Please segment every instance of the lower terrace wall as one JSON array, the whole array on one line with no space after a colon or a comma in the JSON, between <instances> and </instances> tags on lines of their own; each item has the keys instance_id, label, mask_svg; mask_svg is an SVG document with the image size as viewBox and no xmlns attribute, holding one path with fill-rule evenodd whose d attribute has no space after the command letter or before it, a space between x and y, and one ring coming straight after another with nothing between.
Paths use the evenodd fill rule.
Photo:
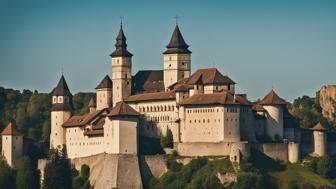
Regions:
<instances>
[{"instance_id":1,"label":"lower terrace wall","mask_svg":"<svg viewBox=\"0 0 336 189\"><path fill-rule=\"evenodd\" d=\"M87 164L90 168L90 175L89 179L92 186L93 185L95 189L100 189L123 188L130 188L139 189L143 188L142 184L140 171L138 159L137 155L123 155L107 154L104 153L96 155L86 157L71 159L71 163L74 164L76 169L79 170L83 164Z\"/></svg>"},{"instance_id":2,"label":"lower terrace wall","mask_svg":"<svg viewBox=\"0 0 336 189\"><path fill-rule=\"evenodd\" d=\"M176 149L179 155L184 156L228 156L232 153L232 149L238 149L244 155L248 155L249 153L249 144L246 142L224 142L214 143L198 142L194 142L192 143L178 143Z\"/></svg>"},{"instance_id":3,"label":"lower terrace wall","mask_svg":"<svg viewBox=\"0 0 336 189\"><path fill-rule=\"evenodd\" d=\"M159 178L166 172L168 171L167 164L167 159L166 155L149 155L145 156L140 156L139 158L142 181L145 189L149 187L147 185L152 177Z\"/></svg>"},{"instance_id":4,"label":"lower terrace wall","mask_svg":"<svg viewBox=\"0 0 336 189\"><path fill-rule=\"evenodd\" d=\"M254 147L258 149L258 150L262 152L266 155L273 159L280 160L287 162L288 160L288 144L286 143L265 143L263 144L255 144Z\"/></svg>"}]
</instances>

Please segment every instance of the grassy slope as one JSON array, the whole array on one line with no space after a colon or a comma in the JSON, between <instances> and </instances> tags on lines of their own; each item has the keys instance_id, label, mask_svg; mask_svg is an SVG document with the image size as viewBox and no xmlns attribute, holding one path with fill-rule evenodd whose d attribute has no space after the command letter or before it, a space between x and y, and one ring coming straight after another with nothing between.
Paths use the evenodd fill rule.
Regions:
<instances>
[{"instance_id":1,"label":"grassy slope","mask_svg":"<svg viewBox=\"0 0 336 189\"><path fill-rule=\"evenodd\" d=\"M268 172L268 174L271 178L272 181L276 183L279 188L280 189L284 189L288 188L288 183L290 182L294 182L301 186L306 183L308 183L317 186L317 187L322 186L332 186L332 183L328 180L308 170L300 165L294 164L288 164L284 170L280 171L272 171Z\"/></svg>"},{"instance_id":2,"label":"grassy slope","mask_svg":"<svg viewBox=\"0 0 336 189\"><path fill-rule=\"evenodd\" d=\"M307 183L317 186L317 188L320 186L333 186L330 181L314 173L298 164L285 164L275 161L267 156L255 150L251 150L252 156L252 161L254 165L263 172L266 176L270 183L271 184L280 189L288 189L288 182L294 182L301 186Z\"/></svg>"}]
</instances>

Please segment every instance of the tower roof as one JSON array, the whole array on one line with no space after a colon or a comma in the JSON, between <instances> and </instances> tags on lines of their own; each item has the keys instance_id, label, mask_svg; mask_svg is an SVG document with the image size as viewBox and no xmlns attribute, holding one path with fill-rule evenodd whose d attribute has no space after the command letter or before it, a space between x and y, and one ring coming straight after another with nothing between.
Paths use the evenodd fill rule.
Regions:
<instances>
[{"instance_id":1,"label":"tower roof","mask_svg":"<svg viewBox=\"0 0 336 189\"><path fill-rule=\"evenodd\" d=\"M167 50L162 54L166 54L181 53L190 54L191 52L192 51L188 50L189 45L187 45L183 38L183 37L177 24L176 24L175 28L169 43L166 47L167 47Z\"/></svg>"},{"instance_id":2,"label":"tower roof","mask_svg":"<svg viewBox=\"0 0 336 189\"><path fill-rule=\"evenodd\" d=\"M194 73L191 75L189 80L187 83L187 84L192 85L196 84L197 82L201 82L206 85L207 84L223 84L227 85L231 84L235 84L235 82L227 76L223 76L216 68L207 68L205 69L199 69Z\"/></svg>"},{"instance_id":3,"label":"tower roof","mask_svg":"<svg viewBox=\"0 0 336 189\"><path fill-rule=\"evenodd\" d=\"M91 98L88 104L88 107L96 107L96 105L93 98Z\"/></svg>"},{"instance_id":4,"label":"tower roof","mask_svg":"<svg viewBox=\"0 0 336 189\"><path fill-rule=\"evenodd\" d=\"M1 135L6 135L17 136L21 136L22 134L13 126L15 125L10 122L5 128L2 132Z\"/></svg>"},{"instance_id":5,"label":"tower roof","mask_svg":"<svg viewBox=\"0 0 336 189\"><path fill-rule=\"evenodd\" d=\"M54 96L71 96L71 94L64 77L64 75L62 75L56 87L53 89L52 94Z\"/></svg>"},{"instance_id":6,"label":"tower roof","mask_svg":"<svg viewBox=\"0 0 336 189\"><path fill-rule=\"evenodd\" d=\"M317 131L326 131L327 130L319 121L312 129L311 127L312 130Z\"/></svg>"},{"instance_id":7,"label":"tower roof","mask_svg":"<svg viewBox=\"0 0 336 189\"><path fill-rule=\"evenodd\" d=\"M121 102L116 103L116 106L112 109L108 115L109 116L111 117L116 116L139 116L140 114L130 106L124 102L121 101Z\"/></svg>"},{"instance_id":8,"label":"tower roof","mask_svg":"<svg viewBox=\"0 0 336 189\"><path fill-rule=\"evenodd\" d=\"M115 43L116 50L109 55L112 57L130 57L134 56L127 50L126 38L123 31L122 25L121 23L119 32L116 38L116 45Z\"/></svg>"},{"instance_id":9,"label":"tower roof","mask_svg":"<svg viewBox=\"0 0 336 189\"><path fill-rule=\"evenodd\" d=\"M106 88L111 89L112 87L112 81L108 75L107 74L95 89L101 89Z\"/></svg>"},{"instance_id":10,"label":"tower roof","mask_svg":"<svg viewBox=\"0 0 336 189\"><path fill-rule=\"evenodd\" d=\"M285 105L287 104L285 100L279 97L273 89L258 103L261 105Z\"/></svg>"}]
</instances>

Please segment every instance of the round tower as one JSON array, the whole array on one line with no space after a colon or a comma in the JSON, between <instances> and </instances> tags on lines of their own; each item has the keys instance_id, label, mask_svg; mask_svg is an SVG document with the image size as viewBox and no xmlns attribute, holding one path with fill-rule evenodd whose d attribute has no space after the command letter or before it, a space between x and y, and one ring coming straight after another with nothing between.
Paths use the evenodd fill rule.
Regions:
<instances>
[{"instance_id":1,"label":"round tower","mask_svg":"<svg viewBox=\"0 0 336 189\"><path fill-rule=\"evenodd\" d=\"M283 111L286 105L286 101L281 98L277 95L273 89L258 103L263 106L263 108L267 111L266 114L266 120L267 124L266 129L266 134L270 137L271 137L275 140L280 140L282 139L284 134L284 130Z\"/></svg>"},{"instance_id":2,"label":"round tower","mask_svg":"<svg viewBox=\"0 0 336 189\"><path fill-rule=\"evenodd\" d=\"M66 142L65 139L65 130L62 126L63 123L71 117L72 105L72 95L70 92L64 77L62 74L57 86L53 89L52 94L52 101L51 122L50 147L52 149L62 149Z\"/></svg>"},{"instance_id":3,"label":"round tower","mask_svg":"<svg viewBox=\"0 0 336 189\"><path fill-rule=\"evenodd\" d=\"M326 142L327 138L326 133L326 129L319 121L312 129L313 133L314 145L314 155L321 156L327 155L326 154Z\"/></svg>"},{"instance_id":4,"label":"round tower","mask_svg":"<svg viewBox=\"0 0 336 189\"><path fill-rule=\"evenodd\" d=\"M111 108L112 106L112 85L112 81L108 75L106 75L96 88L96 104L95 109L100 110L106 108ZM93 102L94 104L94 101Z\"/></svg>"},{"instance_id":5,"label":"round tower","mask_svg":"<svg viewBox=\"0 0 336 189\"><path fill-rule=\"evenodd\" d=\"M164 64L164 85L166 90L167 90L169 86L180 80L180 79L187 78L190 76L191 63L191 52L192 51L188 50L189 45L186 44L181 33L177 24L176 24L175 28L169 43L166 47L167 47L167 51L163 52Z\"/></svg>"},{"instance_id":6,"label":"round tower","mask_svg":"<svg viewBox=\"0 0 336 189\"><path fill-rule=\"evenodd\" d=\"M116 43L115 45L116 49L115 51L111 53L112 61L112 71L113 93L113 106L118 102L123 101L129 96L131 95L132 77L131 73L132 69L132 56L133 56L127 49L126 38L123 31L122 25L121 23L120 28L118 35L116 39Z\"/></svg>"}]
</instances>

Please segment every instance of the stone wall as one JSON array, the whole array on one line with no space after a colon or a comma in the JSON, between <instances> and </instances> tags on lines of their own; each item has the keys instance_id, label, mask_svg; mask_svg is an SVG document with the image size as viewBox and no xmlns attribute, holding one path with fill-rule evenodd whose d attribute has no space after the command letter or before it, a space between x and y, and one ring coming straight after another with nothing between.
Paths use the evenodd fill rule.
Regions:
<instances>
[{"instance_id":1,"label":"stone wall","mask_svg":"<svg viewBox=\"0 0 336 189\"><path fill-rule=\"evenodd\" d=\"M254 147L257 147L259 151L263 152L263 153L271 158L288 162L288 144L286 143L266 143L264 144L258 144Z\"/></svg>"},{"instance_id":2,"label":"stone wall","mask_svg":"<svg viewBox=\"0 0 336 189\"><path fill-rule=\"evenodd\" d=\"M142 179L143 185L144 183L144 188L148 188L147 183L149 183L150 179L153 177L157 178L161 177L164 173L168 171L167 164L167 159L165 155L155 155L153 156L140 156L139 160Z\"/></svg>"},{"instance_id":3,"label":"stone wall","mask_svg":"<svg viewBox=\"0 0 336 189\"><path fill-rule=\"evenodd\" d=\"M103 154L94 155L94 156L72 159L71 161L75 166L76 169L79 170L83 164L87 164L90 168L90 178L89 178L91 185L98 189L124 188L143 188L142 185L141 176L139 166L138 157L135 155L121 155L107 154L103 153Z\"/></svg>"}]
</instances>

